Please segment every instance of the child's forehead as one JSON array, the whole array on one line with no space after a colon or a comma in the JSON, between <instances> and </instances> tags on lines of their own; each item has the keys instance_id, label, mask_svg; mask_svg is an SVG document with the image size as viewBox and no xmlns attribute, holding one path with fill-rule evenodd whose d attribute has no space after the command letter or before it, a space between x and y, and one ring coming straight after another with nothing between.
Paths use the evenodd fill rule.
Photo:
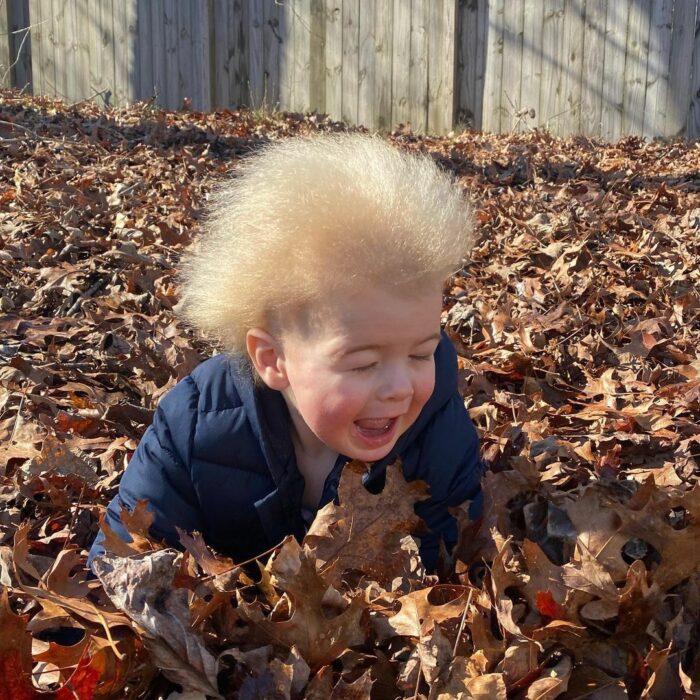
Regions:
<instances>
[{"instance_id":1,"label":"child's forehead","mask_svg":"<svg viewBox=\"0 0 700 700\"><path fill-rule=\"evenodd\" d=\"M356 342L381 345L389 344L395 340L413 341L426 337L439 328L442 305L442 296L440 286L431 286L420 292L403 293L397 290L363 289L316 300L297 312L294 318L290 318L283 325L299 335L322 337L334 339L333 345L345 345Z\"/></svg>"}]
</instances>

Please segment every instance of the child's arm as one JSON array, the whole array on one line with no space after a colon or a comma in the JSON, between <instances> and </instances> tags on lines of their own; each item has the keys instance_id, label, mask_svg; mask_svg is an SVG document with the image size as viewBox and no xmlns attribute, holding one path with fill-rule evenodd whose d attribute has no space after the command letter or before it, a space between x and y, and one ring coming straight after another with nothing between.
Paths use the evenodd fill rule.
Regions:
<instances>
[{"instance_id":1,"label":"child's arm","mask_svg":"<svg viewBox=\"0 0 700 700\"><path fill-rule=\"evenodd\" d=\"M132 541L119 518L122 503L131 511L139 500L148 498L149 508L156 515L150 533L157 539L165 539L169 544L178 545L178 540L175 525L188 531L201 530L201 513L188 466L191 462L191 448L197 417L198 390L191 377L186 377L168 392L162 399L156 409L153 421L144 434L122 477L118 493L109 505L106 515L107 524L126 542ZM88 567L92 564L94 557L104 552L104 537L101 530L89 552Z\"/></svg>"}]
</instances>

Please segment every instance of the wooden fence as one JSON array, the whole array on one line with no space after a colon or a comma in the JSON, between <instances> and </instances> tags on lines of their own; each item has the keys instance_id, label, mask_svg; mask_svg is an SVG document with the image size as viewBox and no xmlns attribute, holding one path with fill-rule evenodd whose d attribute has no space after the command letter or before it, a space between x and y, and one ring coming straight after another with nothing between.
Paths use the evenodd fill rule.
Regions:
<instances>
[{"instance_id":1,"label":"wooden fence","mask_svg":"<svg viewBox=\"0 0 700 700\"><path fill-rule=\"evenodd\" d=\"M195 110L245 106L321 112L346 122L383 130L408 122L417 131L443 133L461 124L496 132L546 126L555 134L578 133L612 140L627 134L699 137L700 129L700 0L0 0L0 79L9 84L74 101L96 97L111 105L154 97L160 105L177 109L187 97Z\"/></svg>"}]
</instances>

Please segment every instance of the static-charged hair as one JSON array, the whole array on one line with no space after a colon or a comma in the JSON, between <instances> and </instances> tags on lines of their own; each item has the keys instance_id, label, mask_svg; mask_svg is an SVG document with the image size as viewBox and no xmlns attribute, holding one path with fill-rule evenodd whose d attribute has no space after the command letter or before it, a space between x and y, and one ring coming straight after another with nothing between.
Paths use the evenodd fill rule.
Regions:
<instances>
[{"instance_id":1,"label":"static-charged hair","mask_svg":"<svg viewBox=\"0 0 700 700\"><path fill-rule=\"evenodd\" d=\"M379 136L356 133L334 133L290 138L269 143L240 161L234 175L213 190L204 223L204 233L183 258L180 269L181 301L177 309L184 320L220 343L228 353L245 353L247 330L256 327L269 329L272 319L297 312L318 300L364 288L411 290L432 283L439 284L460 268L471 246L473 228L470 204L452 178L427 154L402 152Z\"/></svg>"}]
</instances>

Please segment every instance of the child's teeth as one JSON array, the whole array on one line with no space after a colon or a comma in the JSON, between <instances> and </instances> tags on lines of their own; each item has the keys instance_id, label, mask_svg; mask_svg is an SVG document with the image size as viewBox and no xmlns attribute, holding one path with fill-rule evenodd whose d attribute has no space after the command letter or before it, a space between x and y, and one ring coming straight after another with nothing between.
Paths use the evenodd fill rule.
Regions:
<instances>
[{"instance_id":1,"label":"child's teeth","mask_svg":"<svg viewBox=\"0 0 700 700\"><path fill-rule=\"evenodd\" d=\"M362 428L372 430L380 430L388 428L391 422L391 419L362 419L364 420L357 421L357 425Z\"/></svg>"}]
</instances>

